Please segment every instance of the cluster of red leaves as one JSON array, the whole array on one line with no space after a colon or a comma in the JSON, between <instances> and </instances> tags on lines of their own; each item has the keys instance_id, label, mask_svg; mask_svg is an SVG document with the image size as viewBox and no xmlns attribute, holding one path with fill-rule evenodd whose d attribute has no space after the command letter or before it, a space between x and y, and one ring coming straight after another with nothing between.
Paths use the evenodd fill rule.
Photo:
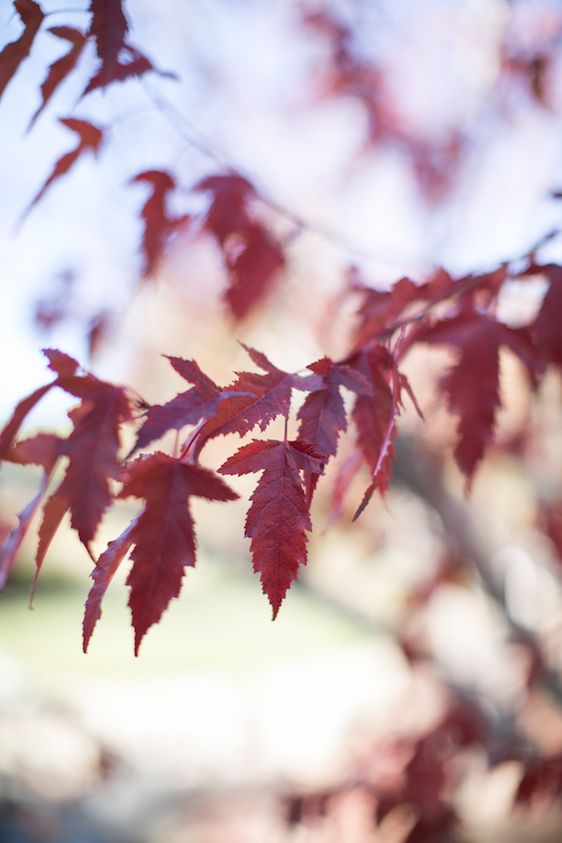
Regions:
<instances>
[{"instance_id":1,"label":"cluster of red leaves","mask_svg":"<svg viewBox=\"0 0 562 843\"><path fill-rule=\"evenodd\" d=\"M205 178L192 187L193 193L202 193L209 197L208 208L202 219L192 221L187 214L173 215L168 210L169 199L178 186L170 173L157 169L139 172L130 180L131 184L146 184L151 191L140 212L143 229L141 244L142 262L141 279L154 277L170 239L191 222L210 237L219 248L229 280L223 297L235 320L243 320L267 296L285 264L284 248L263 223L256 210L260 200L252 184L235 172L226 172ZM144 54L127 42L129 26L121 0L90 0L90 25L85 33L69 25L53 27L47 31L57 38L69 43L70 49L50 66L41 88L41 101L30 122L31 128L60 86L75 69L88 41L94 41L99 64L83 92L81 98L97 89L154 71L163 76L174 77L156 69ZM78 144L59 159L26 210L24 216L41 200L53 183L70 171L87 152L98 155L106 136L106 128L76 117L61 117L58 122L78 135ZM39 5L31 0L15 0L14 7L24 26L23 35L0 51L0 96L30 51L45 16Z\"/></svg>"},{"instance_id":2,"label":"cluster of red leaves","mask_svg":"<svg viewBox=\"0 0 562 843\"><path fill-rule=\"evenodd\" d=\"M547 363L559 366L562 359L558 329L562 270L554 265L538 266L530 256L523 276L540 272L549 281L544 300L531 325L515 329L497 320L496 301L504 283L513 278L507 266L485 275L454 279L440 270L421 285L404 278L386 293L355 283L353 294L359 298L358 323L350 353L338 362L325 357L308 365L309 374L289 373L274 366L262 352L245 347L258 371L242 371L223 388L203 373L195 361L172 357L168 361L190 387L163 404L151 405L131 396L127 389L98 380L61 352L46 351L55 379L20 402L0 436L0 458L14 462L40 465L45 473L38 494L19 516L18 526L7 536L0 560L0 574L4 582L32 516L41 504L58 460L66 462L65 473L44 504L36 560L38 574L49 545L65 513L89 554L102 516L114 498L137 497L145 506L126 531L97 559L84 622L85 649L101 611L101 599L116 570L131 550L132 567L128 579L136 652L147 629L159 620L170 600L179 594L184 568L195 564L195 535L188 502L191 495L224 502L238 496L218 476L198 464L204 445L217 436L233 433L243 437L281 417L286 425L283 439L255 439L243 446L218 469L222 475L260 474L246 519L245 535L250 538L253 565L276 616L287 591L307 557L307 536L312 528L310 509L317 483L328 461L336 455L341 436L351 421L355 431L352 469L337 477L335 493L341 500L362 463L371 475L355 517L361 513L376 489L383 495L388 488L394 456L393 442L405 392L416 402L399 363L414 345L444 345L457 356L438 384L443 398L458 421L454 457L469 484L493 437L497 411L501 406L499 353L504 346L520 359L534 390ZM81 402L68 413L74 427L66 439L42 434L16 443L17 434L29 411L52 388L59 388ZM172 430L180 434L190 428L177 455L145 453L131 462L134 453L145 450ZM119 457L122 426L137 425L136 439L125 460ZM211 223L218 232L227 229L226 206ZM157 193L171 185L145 174ZM294 393L306 394L292 422ZM289 439L288 428L296 422L296 437ZM240 220L234 207L234 224Z\"/></svg>"},{"instance_id":3,"label":"cluster of red leaves","mask_svg":"<svg viewBox=\"0 0 562 843\"><path fill-rule=\"evenodd\" d=\"M88 11L90 18L89 28L84 32L70 26L56 26L48 30L52 35L69 43L70 50L54 62L48 69L46 78L41 87L42 101L31 122L35 122L52 96L76 66L88 40L93 41L99 61L98 67L82 93L82 97L97 89L152 71L158 72L146 56L127 42L129 25L123 9L122 0L91 0ZM0 53L0 96L30 53L35 39L46 16L38 3L33 0L14 0L13 5L25 28L19 38L5 46Z\"/></svg>"},{"instance_id":4,"label":"cluster of red leaves","mask_svg":"<svg viewBox=\"0 0 562 843\"><path fill-rule=\"evenodd\" d=\"M192 386L163 405L140 404L126 389L98 380L61 352L46 352L55 379L20 402L0 437L0 459L41 466L44 474L38 494L19 515L19 523L6 538L0 558L0 580L5 580L31 519L47 493L58 462L65 462L65 474L44 503L36 561L38 574L49 545L65 513L90 555L100 520L113 499L131 496L144 500L144 509L97 560L84 623L85 648L100 615L102 597L116 570L131 549L130 602L137 649L147 629L159 620L170 600L179 594L184 568L195 564L195 536L188 503L191 495L223 501L237 497L220 478L198 465L203 446L215 436L234 433L242 437L280 417L286 423L283 439L253 440L228 459L218 471L232 475L260 473L244 529L250 541L253 564L276 615L287 591L307 557L307 535L312 527L310 509L316 486L350 422L354 429L353 449L336 476L333 511L338 512L362 464L370 476L355 517L364 510L375 490L384 495L390 483L398 421L406 393L418 408L411 388L399 365L414 345L445 346L456 358L439 383L440 392L457 420L456 460L469 485L493 438L497 413L500 407L500 351L506 348L520 359L535 390L547 364L562 365L559 319L562 308L562 269L555 264L540 265L529 254L524 273L505 265L492 272L455 279L441 269L421 284L403 277L388 291L374 290L355 279L352 292L359 300L356 329L347 355L338 362L326 357L308 364L309 374L288 373L274 366L261 351L245 349L260 372L243 371L225 388L216 384L192 361L170 357L171 366ZM197 219L172 212L169 205L177 186L174 176L160 169L137 173L130 182L148 187L149 193L141 209L143 277L154 276L168 243L184 225L206 234L219 249L228 278L224 299L236 320L242 320L267 296L286 261L283 247L260 218L264 201L250 181L232 170L209 175L190 188L208 199L207 209ZM70 51L49 68L33 123L77 63L88 39L94 43L99 63L83 94L155 68L127 41L129 26L121 0L91 0L86 32L63 26L50 29L52 35L69 43ZM330 91L359 97L369 112L375 137L401 137L397 121L387 106L382 82L376 70L355 55L351 30L324 12L307 17L307 24L328 39L333 68ZM81 402L69 414L74 429L66 439L44 435L15 442L24 418L50 389L57 387ZM539 273L549 284L541 306L531 325L514 329L497 318L497 300L505 282ZM0 94L29 53L45 16L34 0L15 0L14 7L25 28L19 38L0 51ZM58 160L30 207L87 152L98 153L106 137L103 128L69 116L59 121L78 136L78 144ZM133 453L145 450L171 430L179 433L192 427L178 455L145 454L130 462ZM133 447L125 460L120 455L120 428L138 423L138 410L143 417ZM293 396L306 393L293 420ZM289 424L296 424L296 437L288 438ZM103 331L101 319L91 331Z\"/></svg>"}]
</instances>

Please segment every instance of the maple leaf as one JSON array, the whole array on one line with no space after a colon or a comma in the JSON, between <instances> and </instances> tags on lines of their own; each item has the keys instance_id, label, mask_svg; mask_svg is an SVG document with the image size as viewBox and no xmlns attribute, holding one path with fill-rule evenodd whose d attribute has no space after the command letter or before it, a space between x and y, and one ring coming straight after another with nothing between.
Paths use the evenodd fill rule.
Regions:
<instances>
[{"instance_id":1,"label":"maple leaf","mask_svg":"<svg viewBox=\"0 0 562 843\"><path fill-rule=\"evenodd\" d=\"M229 280L224 298L233 316L238 320L244 319L269 292L277 274L285 266L285 257L282 249L263 225L252 217L250 210L252 201L256 199L256 191L248 180L234 173L228 173L205 178L195 186L194 190L211 194L211 203L203 223L203 229L215 239L221 250Z\"/></svg>"},{"instance_id":2,"label":"maple leaf","mask_svg":"<svg viewBox=\"0 0 562 843\"><path fill-rule=\"evenodd\" d=\"M43 476L37 493L21 511L18 515L18 525L13 528L4 541L0 550L0 591L4 587L18 551L30 525L31 521L41 502L46 492L53 469L60 454L62 440L57 436L50 434L39 434L34 437L20 442L12 449L6 458L8 461L23 465L40 465L43 469Z\"/></svg>"},{"instance_id":3,"label":"maple leaf","mask_svg":"<svg viewBox=\"0 0 562 843\"><path fill-rule=\"evenodd\" d=\"M440 388L446 397L450 410L458 415L457 442L454 453L458 465L470 483L476 468L493 438L497 410L501 407L500 391L499 351L504 345L517 355L526 367L533 386L543 367L538 353L533 344L528 330L511 328L483 313L465 308L455 316L421 327L416 336L416 341L432 344L444 344L455 347L460 353L457 362L440 381Z\"/></svg>"},{"instance_id":4,"label":"maple leaf","mask_svg":"<svg viewBox=\"0 0 562 843\"><path fill-rule=\"evenodd\" d=\"M369 350L359 352L346 359L348 364L356 368L367 380L371 388L370 395L359 394L352 411L352 416L357 432L357 443L371 473L371 483L365 492L362 500L354 515L353 520L357 519L369 502L373 494L377 489L383 496L388 489L394 458L393 440L397 431L397 420L402 408L402 389L408 393L419 415L423 416L407 379L398 369L393 355L382 345ZM353 478L355 472L348 472L348 486Z\"/></svg>"},{"instance_id":5,"label":"maple leaf","mask_svg":"<svg viewBox=\"0 0 562 843\"><path fill-rule=\"evenodd\" d=\"M299 566L307 561L307 539L306 532L312 529L307 499L301 472L322 474L323 470L323 457L315 453L310 445L300 441L255 440L241 448L220 467L220 473L239 475L264 471L251 497L252 503L246 517L245 535L250 538L254 572L260 574L263 591L268 597L275 618L286 593L292 582L297 576Z\"/></svg>"},{"instance_id":6,"label":"maple leaf","mask_svg":"<svg viewBox=\"0 0 562 843\"><path fill-rule=\"evenodd\" d=\"M245 318L268 294L277 274L285 265L285 257L280 247L261 224L248 222L243 228L237 230L232 241L222 250L229 276L229 285L225 292L224 297L234 317L239 321Z\"/></svg>"},{"instance_id":7,"label":"maple leaf","mask_svg":"<svg viewBox=\"0 0 562 843\"><path fill-rule=\"evenodd\" d=\"M182 462L161 452L150 455L140 457L127 467L120 498L135 497L145 501L144 509L123 534L108 546L92 573L93 585L87 600L84 622L84 650L86 650L95 624L101 613L101 600L111 579L130 546L136 545L130 555L134 562L126 582L130 589L129 603L135 635L135 656L147 630L160 619L171 599L179 595L185 568L196 566L196 545L193 522L189 507L189 497L194 496L216 501L231 501L239 496L212 472L195 465Z\"/></svg>"},{"instance_id":8,"label":"maple leaf","mask_svg":"<svg viewBox=\"0 0 562 843\"><path fill-rule=\"evenodd\" d=\"M356 270L352 270L351 279L351 290L360 295L360 305L357 311L359 322L356 334L356 347L363 345L367 340L375 338L392 330L398 318L402 316L412 303L421 301L434 302L453 292L455 282L445 270L439 269L424 284L417 284L406 277L399 279L389 290L383 291L365 285L359 278Z\"/></svg>"},{"instance_id":9,"label":"maple leaf","mask_svg":"<svg viewBox=\"0 0 562 843\"><path fill-rule=\"evenodd\" d=\"M45 504L39 534L34 583L37 581L47 550L65 514L69 510L71 517L71 525L88 551L100 521L112 498L109 479L119 480L122 470L118 459L120 426L131 419L131 408L124 389L99 380L90 374L80 377L69 377L61 385L66 392L81 399L81 403L68 413L74 429L61 446L61 454L69 459L63 479Z\"/></svg>"},{"instance_id":10,"label":"maple leaf","mask_svg":"<svg viewBox=\"0 0 562 843\"><path fill-rule=\"evenodd\" d=\"M326 461L336 454L339 434L347 429L347 419L343 399L340 392L341 385L355 393L368 395L372 391L368 381L361 373L347 365L335 363L329 358L325 357L306 367L322 378L322 388L309 393L298 413L300 422L298 440L309 443L317 453L324 455ZM310 475L305 474L305 482L307 490L307 498L310 503L318 478L317 472Z\"/></svg>"},{"instance_id":11,"label":"maple leaf","mask_svg":"<svg viewBox=\"0 0 562 843\"><path fill-rule=\"evenodd\" d=\"M225 390L235 394L221 402L214 416L207 421L199 433L196 450L197 455L206 442L218 435L238 433L241 437L258 425L263 432L272 420L280 416L287 417L289 413L292 389L307 391L316 389L322 385L322 379L316 375L304 376L288 373L275 367L263 353L243 345L253 362L267 373L238 372L236 380Z\"/></svg>"},{"instance_id":12,"label":"maple leaf","mask_svg":"<svg viewBox=\"0 0 562 843\"><path fill-rule=\"evenodd\" d=\"M31 120L29 125L30 129L44 109L56 90L72 71L75 67L86 43L86 36L80 31L70 26L57 26L47 30L58 38L68 41L71 46L69 51L63 56L55 61L49 68L47 76L41 86L42 101Z\"/></svg>"},{"instance_id":13,"label":"maple leaf","mask_svg":"<svg viewBox=\"0 0 562 843\"><path fill-rule=\"evenodd\" d=\"M100 556L90 576L93 582L85 604L85 609L83 623L83 653L87 652L90 640L98 620L101 616L101 606L105 593L121 563L127 554L133 542L132 534L139 518L135 518L122 534L116 539L109 542L107 548Z\"/></svg>"},{"instance_id":14,"label":"maple leaf","mask_svg":"<svg viewBox=\"0 0 562 843\"><path fill-rule=\"evenodd\" d=\"M18 39L7 44L0 53L0 97L24 60L29 55L36 35L40 28L44 15L39 4L31 0L16 0L13 4L16 11L24 24L24 30Z\"/></svg>"},{"instance_id":15,"label":"maple leaf","mask_svg":"<svg viewBox=\"0 0 562 843\"><path fill-rule=\"evenodd\" d=\"M156 170L139 172L130 183L145 183L150 186L151 192L141 211L141 217L144 223L142 242L143 265L142 270L142 277L150 276L155 273L169 238L177 231L179 227L187 222L190 217L183 215L178 217L169 215L167 208L169 194L176 189L175 179L167 172Z\"/></svg>"},{"instance_id":16,"label":"maple leaf","mask_svg":"<svg viewBox=\"0 0 562 843\"><path fill-rule=\"evenodd\" d=\"M40 201L52 183L68 172L72 167L86 151L91 151L96 156L104 139L103 130L86 121L74 118L59 118L60 123L78 134L79 142L77 147L64 155L57 161L51 173L26 210L24 216Z\"/></svg>"},{"instance_id":17,"label":"maple leaf","mask_svg":"<svg viewBox=\"0 0 562 843\"><path fill-rule=\"evenodd\" d=\"M49 368L57 374L55 380L33 391L30 395L23 399L17 404L11 417L0 434L0 459L6 459L22 424L27 416L43 396L47 394L53 387L62 385L65 378L72 376L78 367L78 363L74 359L55 349L44 349L43 352L49 361Z\"/></svg>"},{"instance_id":18,"label":"maple leaf","mask_svg":"<svg viewBox=\"0 0 562 843\"><path fill-rule=\"evenodd\" d=\"M123 82L131 78L137 78L148 72L154 72L162 77L177 79L176 74L156 68L148 58L137 49L129 45L125 45L124 50L127 60L119 60L114 66L109 80L106 68L102 64L98 70L90 80L81 95L81 98L98 89L106 87L109 83L119 82Z\"/></svg>"},{"instance_id":19,"label":"maple leaf","mask_svg":"<svg viewBox=\"0 0 562 843\"><path fill-rule=\"evenodd\" d=\"M89 10L92 16L90 26L87 34L94 38L97 54L102 63L99 72L103 79L102 85L107 85L115 78L115 74L118 69L120 53L126 45L125 41L128 31L128 23L123 10L121 0L91 0Z\"/></svg>"},{"instance_id":20,"label":"maple leaf","mask_svg":"<svg viewBox=\"0 0 562 843\"><path fill-rule=\"evenodd\" d=\"M233 394L229 392L224 392L207 376L203 373L195 361L172 357L167 358L177 373L194 386L191 390L179 394L164 405L153 405L148 409L145 421L138 433L136 442L129 455L130 456L137 450L145 447L171 430L179 430L185 426L196 424L202 419L206 419L214 413L219 403Z\"/></svg>"}]
</instances>

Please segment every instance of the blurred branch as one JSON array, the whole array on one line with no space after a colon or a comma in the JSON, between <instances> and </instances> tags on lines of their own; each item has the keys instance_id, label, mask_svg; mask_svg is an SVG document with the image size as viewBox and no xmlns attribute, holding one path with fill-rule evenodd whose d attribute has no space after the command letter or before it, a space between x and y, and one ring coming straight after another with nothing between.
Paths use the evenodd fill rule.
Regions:
<instances>
[{"instance_id":1,"label":"blurred branch","mask_svg":"<svg viewBox=\"0 0 562 843\"><path fill-rule=\"evenodd\" d=\"M442 523L446 537L455 551L459 564L466 564L475 571L484 591L498 609L516 639L540 655L542 671L538 681L552 696L562 709L562 684L560 675L547 664L536 635L531 632L514 617L507 604L504 582L490 563L493 551L489 548L470 514L468 507L457 500L447 491L443 479L443 460L407 437L400 437L397 443L397 458L395 468L395 479L407 486L437 513Z\"/></svg>"}]
</instances>

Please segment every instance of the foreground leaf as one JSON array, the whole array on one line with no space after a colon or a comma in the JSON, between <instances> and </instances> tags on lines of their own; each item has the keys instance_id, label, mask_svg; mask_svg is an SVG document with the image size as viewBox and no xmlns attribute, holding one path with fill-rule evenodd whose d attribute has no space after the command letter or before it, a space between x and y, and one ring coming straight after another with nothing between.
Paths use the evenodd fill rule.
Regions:
<instances>
[{"instance_id":1,"label":"foreground leaf","mask_svg":"<svg viewBox=\"0 0 562 843\"><path fill-rule=\"evenodd\" d=\"M179 595L185 568L196 566L196 545L193 522L189 507L189 497L194 496L217 501L229 501L239 497L221 479L206 469L180 461L160 452L151 455L138 457L128 468L119 498L136 497L145 501L144 509L128 530L108 546L92 573L94 582L87 601L84 623L84 649L86 650L95 624L101 612L101 600L109 583L131 544L135 546L131 554L133 565L127 580L130 591L129 603L135 635L135 656L147 630L160 619L171 599Z\"/></svg>"},{"instance_id":2,"label":"foreground leaf","mask_svg":"<svg viewBox=\"0 0 562 843\"><path fill-rule=\"evenodd\" d=\"M316 389L322 385L322 379L316 375L302 376L285 372L274 366L264 354L246 346L243 346L255 364L265 371L265 374L249 372L239 372L235 381L226 388L229 393L236 393L221 403L215 414L203 427L198 438L197 453L199 453L206 442L218 435L237 433L242 437L257 425L263 432L272 420L280 416L287 417L289 413L292 389L307 391Z\"/></svg>"},{"instance_id":3,"label":"foreground leaf","mask_svg":"<svg viewBox=\"0 0 562 843\"><path fill-rule=\"evenodd\" d=\"M306 532L312 529L307 499L301 472L321 474L323 470L323 461L308 444L297 441L254 440L228 459L219 469L221 473L239 475L264 471L251 498L252 502L246 518L245 535L250 538L254 572L260 574L263 591L268 597L275 618L286 593L292 582L297 576L299 566L307 563L307 539Z\"/></svg>"},{"instance_id":4,"label":"foreground leaf","mask_svg":"<svg viewBox=\"0 0 562 843\"><path fill-rule=\"evenodd\" d=\"M184 379L193 384L193 388L176 396L164 405L153 405L148 409L145 421L138 433L136 442L129 456L139 449L144 448L170 430L180 430L187 425L197 424L201 419L205 419L213 414L221 401L230 396L230 392L225 393L209 378L201 370L195 361L172 357L168 357L172 366Z\"/></svg>"}]
</instances>

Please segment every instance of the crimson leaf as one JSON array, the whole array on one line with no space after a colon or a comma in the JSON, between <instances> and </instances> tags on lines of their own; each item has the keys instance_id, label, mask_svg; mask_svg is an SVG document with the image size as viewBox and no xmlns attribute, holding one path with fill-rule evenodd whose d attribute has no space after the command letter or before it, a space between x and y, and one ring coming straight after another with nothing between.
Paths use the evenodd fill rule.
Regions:
<instances>
[{"instance_id":1,"label":"crimson leaf","mask_svg":"<svg viewBox=\"0 0 562 843\"><path fill-rule=\"evenodd\" d=\"M30 129L46 106L58 87L75 67L86 42L86 37L81 31L69 26L51 27L48 31L57 37L69 42L71 46L69 51L63 56L55 61L49 68L47 76L41 86L42 101L32 118L30 122Z\"/></svg>"},{"instance_id":2,"label":"crimson leaf","mask_svg":"<svg viewBox=\"0 0 562 843\"><path fill-rule=\"evenodd\" d=\"M167 204L169 194L176 189L176 183L173 177L167 172L156 170L139 172L130 183L145 183L149 185L151 192L141 211L141 215L144 225L142 244L143 264L141 276L145 277L153 275L157 268L169 238L188 220L187 216L174 217L168 213Z\"/></svg>"},{"instance_id":3,"label":"crimson leaf","mask_svg":"<svg viewBox=\"0 0 562 843\"><path fill-rule=\"evenodd\" d=\"M222 253L229 280L224 296L232 315L238 320L244 319L269 292L277 274L285 266L285 257L282 249L263 225L251 214L251 204L256 198L256 193L249 181L234 173L227 173L206 178L197 184L194 189L211 194L211 203L203 224L204 230L215 239Z\"/></svg>"},{"instance_id":4,"label":"crimson leaf","mask_svg":"<svg viewBox=\"0 0 562 843\"><path fill-rule=\"evenodd\" d=\"M264 471L251 498L252 502L246 518L245 535L250 538L254 572L260 573L263 590L268 597L275 618L291 582L296 578L299 566L307 561L307 532L312 528L306 495L301 472L322 474L323 470L323 459L316 454L310 445L297 441L255 440L241 448L220 467L220 473L239 475Z\"/></svg>"},{"instance_id":5,"label":"crimson leaf","mask_svg":"<svg viewBox=\"0 0 562 843\"><path fill-rule=\"evenodd\" d=\"M542 363L527 330L510 328L488 315L472 310L464 310L451 318L438 321L430 325L422 326L416 336L417 341L432 344L444 344L452 346L460 352L456 362L441 380L440 387L446 397L450 410L459 417L455 453L457 464L470 483L476 468L493 438L496 414L501 405L500 392L499 352L502 346L506 346L517 355L526 367L533 384L542 369Z\"/></svg>"},{"instance_id":6,"label":"crimson leaf","mask_svg":"<svg viewBox=\"0 0 562 843\"><path fill-rule=\"evenodd\" d=\"M26 214L40 201L52 183L68 172L86 151L91 151L96 156L104 139L103 130L86 121L74 118L60 118L59 122L79 135L79 142L77 147L64 155L57 161L51 173L26 210Z\"/></svg>"},{"instance_id":7,"label":"crimson leaf","mask_svg":"<svg viewBox=\"0 0 562 843\"><path fill-rule=\"evenodd\" d=\"M369 383L361 373L349 366L336 363L326 357L308 366L309 369L322 378L322 387L310 393L306 398L298 414L300 422L298 439L311 445L317 453L322 454L327 460L336 454L339 434L347 429L347 419L343 399L340 392L341 385L355 393L369 395L371 391ZM318 473L305 474L305 482L307 490L307 497L310 503L318 478Z\"/></svg>"},{"instance_id":8,"label":"crimson leaf","mask_svg":"<svg viewBox=\"0 0 562 843\"><path fill-rule=\"evenodd\" d=\"M289 413L292 389L307 391L313 390L321 386L322 380L317 375L303 376L288 373L275 367L264 354L248 347L243 346L255 364L267 373L261 374L249 372L239 372L235 381L226 389L230 392L239 393L223 401L215 414L203 427L198 438L197 453L207 441L216 436L236 432L242 437L258 424L262 432L273 419L281 415L287 417Z\"/></svg>"},{"instance_id":9,"label":"crimson leaf","mask_svg":"<svg viewBox=\"0 0 562 843\"><path fill-rule=\"evenodd\" d=\"M115 78L115 74L119 64L119 58L121 51L125 46L125 40L128 30L128 23L123 10L121 0L91 0L89 11L92 17L87 36L93 36L95 41L97 54L101 61L99 73L103 80L102 84L107 85Z\"/></svg>"},{"instance_id":10,"label":"crimson leaf","mask_svg":"<svg viewBox=\"0 0 562 843\"><path fill-rule=\"evenodd\" d=\"M112 498L109 481L119 479L121 474L121 467L118 458L120 443L119 433L121 424L131 419L131 409L124 389L99 380L90 374L80 377L70 377L61 385L66 392L81 399L81 403L69 412L74 429L61 446L61 454L69 459L63 479L45 504L42 522L39 531L39 541L36 559L36 580L39 574L47 549L66 512L70 510L71 524L88 550L97 530L99 523Z\"/></svg>"},{"instance_id":11,"label":"crimson leaf","mask_svg":"<svg viewBox=\"0 0 562 843\"><path fill-rule=\"evenodd\" d=\"M185 380L194 385L192 389L179 394L164 405L153 405L148 409L146 419L138 433L136 442L129 456L137 450L145 447L171 430L179 430L185 426L198 423L202 419L207 418L213 414L221 401L230 396L230 392L225 393L209 378L201 370L195 361L172 357L167 357L173 367Z\"/></svg>"},{"instance_id":12,"label":"crimson leaf","mask_svg":"<svg viewBox=\"0 0 562 843\"><path fill-rule=\"evenodd\" d=\"M189 497L196 496L218 501L235 500L238 496L222 480L211 472L198 466L182 462L158 451L154 454L140 457L128 466L120 498L135 497L145 501L144 509L123 534L108 546L92 573L93 585L87 601L84 622L84 650L86 650L95 624L101 613L101 601L112 576L131 545L135 545L131 555L133 564L127 580L130 591L129 603L135 635L135 656L147 630L160 619L171 599L179 595L185 568L196 564L196 544L193 523L189 508Z\"/></svg>"},{"instance_id":13,"label":"crimson leaf","mask_svg":"<svg viewBox=\"0 0 562 843\"><path fill-rule=\"evenodd\" d=\"M0 97L23 61L30 53L34 40L43 20L44 15L38 3L33 0L16 0L13 4L16 11L24 24L24 30L18 39L7 44L0 53Z\"/></svg>"}]
</instances>

